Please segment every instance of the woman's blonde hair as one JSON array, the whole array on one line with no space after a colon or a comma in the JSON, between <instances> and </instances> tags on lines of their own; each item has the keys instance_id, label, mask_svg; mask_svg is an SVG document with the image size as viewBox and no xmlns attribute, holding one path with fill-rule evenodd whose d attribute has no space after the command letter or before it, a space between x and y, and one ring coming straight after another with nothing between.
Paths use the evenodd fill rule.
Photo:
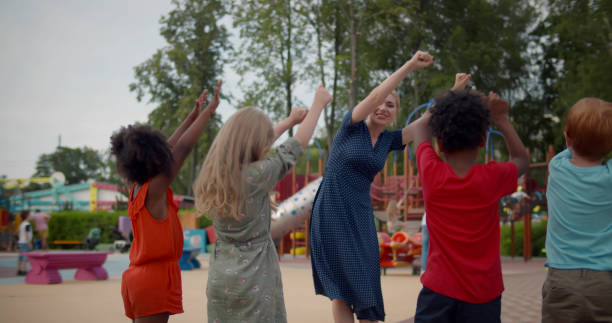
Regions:
<instances>
[{"instance_id":1,"label":"woman's blonde hair","mask_svg":"<svg viewBox=\"0 0 612 323\"><path fill-rule=\"evenodd\" d=\"M395 90L393 90L391 94L395 99L396 107L398 109L398 113L399 113L400 105L400 98L398 92Z\"/></svg>"},{"instance_id":2,"label":"woman's blonde hair","mask_svg":"<svg viewBox=\"0 0 612 323\"><path fill-rule=\"evenodd\" d=\"M396 90L393 90L391 94L394 97L396 106L396 113L395 118L392 123L391 126L396 127L399 114L400 114L400 99L399 95Z\"/></svg>"},{"instance_id":3,"label":"woman's blonde hair","mask_svg":"<svg viewBox=\"0 0 612 323\"><path fill-rule=\"evenodd\" d=\"M204 161L197 179L193 185L196 210L198 214L207 214L214 210L217 216L232 216L238 219L238 214L242 206L244 190L244 172L249 164L262 159L272 144L274 139L273 127L268 117L261 111L248 107L239 110L230 117L217 134Z\"/></svg>"}]
</instances>

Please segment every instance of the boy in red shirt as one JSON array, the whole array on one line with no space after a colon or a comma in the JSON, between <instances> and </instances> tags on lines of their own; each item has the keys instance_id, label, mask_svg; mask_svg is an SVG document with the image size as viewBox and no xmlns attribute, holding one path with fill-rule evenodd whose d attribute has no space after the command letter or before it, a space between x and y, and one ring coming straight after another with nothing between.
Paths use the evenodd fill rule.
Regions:
<instances>
[{"instance_id":1,"label":"boy in red shirt","mask_svg":"<svg viewBox=\"0 0 612 323\"><path fill-rule=\"evenodd\" d=\"M501 298L503 287L499 249L500 242L498 204L500 198L513 192L516 188L518 177L530 167L527 152L508 117L509 103L491 92L488 97L477 91L462 90L448 92L437 98L434 106L420 118L414 134L417 147L417 164L422 183L430 242L426 271L420 279L424 286L418 297L415 322L500 322ZM476 162L480 148L484 145L490 117L502 133L511 156L511 162L491 162L482 165ZM445 160L441 159L431 145L432 135L436 137L440 149L444 154Z\"/></svg>"}]
</instances>

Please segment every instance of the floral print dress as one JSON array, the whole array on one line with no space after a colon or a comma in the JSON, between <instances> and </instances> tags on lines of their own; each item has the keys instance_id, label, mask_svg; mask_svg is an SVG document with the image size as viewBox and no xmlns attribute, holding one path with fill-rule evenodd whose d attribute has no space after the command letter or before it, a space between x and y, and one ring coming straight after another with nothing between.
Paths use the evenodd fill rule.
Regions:
<instances>
[{"instance_id":1,"label":"floral print dress","mask_svg":"<svg viewBox=\"0 0 612 323\"><path fill-rule=\"evenodd\" d=\"M213 222L218 238L211 258L206 292L207 298L207 313L209 322L287 322L283 296L281 276L276 249L270 235L271 213L269 195L278 181L283 178L303 153L302 145L295 139L290 138L277 148L276 154L264 160L251 164L245 172L245 200L244 205L237 219L231 216L221 217L214 217Z\"/></svg>"}]
</instances>

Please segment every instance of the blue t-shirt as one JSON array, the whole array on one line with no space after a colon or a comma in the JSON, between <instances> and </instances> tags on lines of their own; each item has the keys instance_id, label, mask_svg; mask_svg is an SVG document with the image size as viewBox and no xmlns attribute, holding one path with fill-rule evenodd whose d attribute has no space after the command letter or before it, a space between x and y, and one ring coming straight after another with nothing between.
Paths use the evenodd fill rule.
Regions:
<instances>
[{"instance_id":1,"label":"blue t-shirt","mask_svg":"<svg viewBox=\"0 0 612 323\"><path fill-rule=\"evenodd\" d=\"M557 155L550 161L547 194L549 214L546 241L547 263L549 267L560 269L586 269L612 271L612 159L604 165L589 167L579 167L569 162L573 154L567 149Z\"/></svg>"}]
</instances>

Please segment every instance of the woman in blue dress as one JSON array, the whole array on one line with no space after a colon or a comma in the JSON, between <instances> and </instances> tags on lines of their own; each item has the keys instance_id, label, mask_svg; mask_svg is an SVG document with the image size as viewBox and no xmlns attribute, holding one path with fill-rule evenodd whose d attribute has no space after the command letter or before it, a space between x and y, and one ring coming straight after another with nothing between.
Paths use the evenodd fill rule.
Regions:
<instances>
[{"instance_id":1,"label":"woman in blue dress","mask_svg":"<svg viewBox=\"0 0 612 323\"><path fill-rule=\"evenodd\" d=\"M346 114L334 139L324 177L315 198L310 225L310 239L313 276L316 293L329 297L332 301L332 311L335 322L354 322L353 312L361 322L384 321L384 310L380 280L379 249L370 196L370 186L375 176L384 166L388 153L392 150L400 150L412 140L412 124L400 130L386 131L386 127L392 124L398 114L399 100L394 90L409 73L419 68L423 68L433 63L433 56L419 50L412 58L377 87L362 101Z\"/></svg>"}]
</instances>

